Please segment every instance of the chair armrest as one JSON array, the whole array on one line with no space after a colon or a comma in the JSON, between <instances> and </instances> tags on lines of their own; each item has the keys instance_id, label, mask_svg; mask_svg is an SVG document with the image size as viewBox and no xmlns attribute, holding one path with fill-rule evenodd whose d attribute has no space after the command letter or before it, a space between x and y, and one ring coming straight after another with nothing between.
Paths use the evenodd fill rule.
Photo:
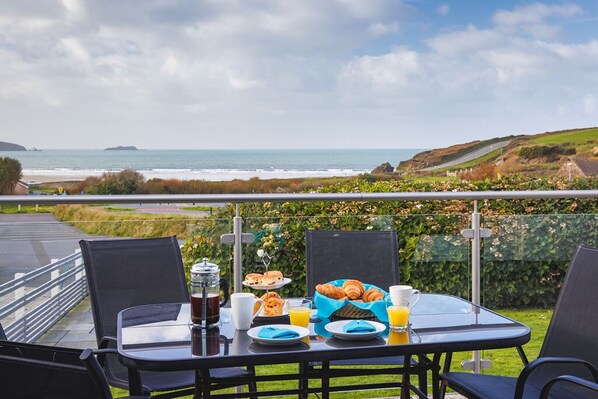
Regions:
<instances>
[{"instance_id":1,"label":"chair armrest","mask_svg":"<svg viewBox=\"0 0 598 399\"><path fill-rule=\"evenodd\" d=\"M99 342L98 349L93 350L94 354L98 355L97 359L103 369L105 366L105 355L108 354L114 355L118 355L118 351L114 348L110 348L107 346L111 343L116 343L117 341L116 337L110 336L103 336ZM129 391L130 395L142 395L144 392L140 371L127 366L128 373L128 377Z\"/></svg>"},{"instance_id":2,"label":"chair armrest","mask_svg":"<svg viewBox=\"0 0 598 399\"><path fill-rule=\"evenodd\" d=\"M550 389L557 383L561 382L565 382L580 386L585 388L591 391L598 392L598 383L589 381L579 377L568 375L563 375L555 378L549 381L542 389L540 399L548 399Z\"/></svg>"},{"instance_id":3,"label":"chair armrest","mask_svg":"<svg viewBox=\"0 0 598 399\"><path fill-rule=\"evenodd\" d=\"M523 398L523 392L525 387L525 383L532 373L536 371L540 366L548 364L578 364L587 367L596 382L598 379L598 370L590 363L581 359L568 357L542 357L530 362L523 370L518 377L516 387L514 398L519 399Z\"/></svg>"},{"instance_id":4,"label":"chair armrest","mask_svg":"<svg viewBox=\"0 0 598 399\"><path fill-rule=\"evenodd\" d=\"M113 336L104 336L99 340L98 345L98 349L102 349L107 348L110 343L112 343L116 344L117 340L117 338Z\"/></svg>"}]
</instances>

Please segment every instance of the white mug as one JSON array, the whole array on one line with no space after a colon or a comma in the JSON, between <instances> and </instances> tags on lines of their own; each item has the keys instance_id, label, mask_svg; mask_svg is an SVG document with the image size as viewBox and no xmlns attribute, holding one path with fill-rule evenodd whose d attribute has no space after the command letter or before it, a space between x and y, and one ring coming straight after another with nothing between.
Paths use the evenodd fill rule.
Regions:
<instances>
[{"instance_id":1,"label":"white mug","mask_svg":"<svg viewBox=\"0 0 598 399\"><path fill-rule=\"evenodd\" d=\"M421 296L421 291L414 289L410 286L406 285L395 285L389 287L389 295L393 303L398 302L395 304L404 303L408 303L409 307L413 307L419 300Z\"/></svg>"},{"instance_id":2,"label":"white mug","mask_svg":"<svg viewBox=\"0 0 598 399\"><path fill-rule=\"evenodd\" d=\"M253 320L262 310L264 306L264 301L250 293L234 293L230 295L232 320L236 329L241 330L248 330L251 326ZM254 311L254 306L256 302L260 302L260 306L256 313Z\"/></svg>"}]
</instances>

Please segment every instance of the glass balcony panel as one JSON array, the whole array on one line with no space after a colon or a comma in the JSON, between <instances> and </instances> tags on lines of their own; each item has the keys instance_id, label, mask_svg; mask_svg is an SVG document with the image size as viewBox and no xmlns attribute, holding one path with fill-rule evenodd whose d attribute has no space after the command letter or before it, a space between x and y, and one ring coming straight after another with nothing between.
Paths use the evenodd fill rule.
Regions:
<instances>
[{"instance_id":1,"label":"glass balcony panel","mask_svg":"<svg viewBox=\"0 0 598 399\"><path fill-rule=\"evenodd\" d=\"M483 304L490 307L554 306L558 292L558 287L562 283L569 261L578 245L594 246L598 245L598 232L595 228L598 215L588 214L549 214L545 215L509 215L494 217L483 217L482 226L492 230L492 236L483 240L481 254L482 296Z\"/></svg>"},{"instance_id":2,"label":"glass balcony panel","mask_svg":"<svg viewBox=\"0 0 598 399\"><path fill-rule=\"evenodd\" d=\"M460 230L469 226L469 215L364 215L346 216L313 216L286 218L262 218L248 217L244 218L244 232L251 232L256 238L255 243L243 246L243 274L254 272L262 273L265 268L261 258L256 254L259 249L265 250L271 257L271 268L284 270L286 274L292 274L293 283L279 290L282 296L299 296L305 294L305 231L309 229L332 230L396 230L398 237L400 279L402 283L412 285L424 292L447 293L469 298L470 286L470 268L469 241L460 235Z\"/></svg>"}]
</instances>

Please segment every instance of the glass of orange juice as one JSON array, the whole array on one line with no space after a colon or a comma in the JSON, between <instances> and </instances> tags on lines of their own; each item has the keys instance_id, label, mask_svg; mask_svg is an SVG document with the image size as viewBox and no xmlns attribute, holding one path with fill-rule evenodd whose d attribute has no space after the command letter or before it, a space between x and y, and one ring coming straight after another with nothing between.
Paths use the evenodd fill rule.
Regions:
<instances>
[{"instance_id":1,"label":"glass of orange juice","mask_svg":"<svg viewBox=\"0 0 598 399\"><path fill-rule=\"evenodd\" d=\"M388 316L389 326L391 330L396 331L403 331L407 330L409 322L409 315L410 311L407 300L403 300L396 298L387 298L386 303L386 307Z\"/></svg>"},{"instance_id":2,"label":"glass of orange juice","mask_svg":"<svg viewBox=\"0 0 598 399\"><path fill-rule=\"evenodd\" d=\"M298 299L296 300L291 300L287 301L287 307L290 319L290 323L294 325L308 328L312 307L312 301L305 299Z\"/></svg>"}]
</instances>

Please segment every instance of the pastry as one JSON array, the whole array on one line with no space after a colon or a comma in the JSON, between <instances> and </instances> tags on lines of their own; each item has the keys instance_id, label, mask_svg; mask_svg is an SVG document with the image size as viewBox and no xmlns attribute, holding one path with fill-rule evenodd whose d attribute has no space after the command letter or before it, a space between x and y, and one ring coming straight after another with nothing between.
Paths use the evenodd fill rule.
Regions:
<instances>
[{"instance_id":1,"label":"pastry","mask_svg":"<svg viewBox=\"0 0 598 399\"><path fill-rule=\"evenodd\" d=\"M284 282L283 281L283 274L279 271L268 271L264 273L262 280L262 284L265 285L273 285Z\"/></svg>"},{"instance_id":2,"label":"pastry","mask_svg":"<svg viewBox=\"0 0 598 399\"><path fill-rule=\"evenodd\" d=\"M262 283L263 275L258 273L249 273L251 274L247 274L245 278L245 282L250 285L259 285Z\"/></svg>"},{"instance_id":3,"label":"pastry","mask_svg":"<svg viewBox=\"0 0 598 399\"><path fill-rule=\"evenodd\" d=\"M279 316L283 314L284 302L278 293L274 292L268 292L261 297L262 300L264 300L264 308L262 312L264 315L271 316Z\"/></svg>"},{"instance_id":4,"label":"pastry","mask_svg":"<svg viewBox=\"0 0 598 399\"><path fill-rule=\"evenodd\" d=\"M344 291L348 298L352 300L357 299L361 297L365 291L363 284L358 280L349 279L344 282L342 286L342 290Z\"/></svg>"},{"instance_id":5,"label":"pastry","mask_svg":"<svg viewBox=\"0 0 598 399\"><path fill-rule=\"evenodd\" d=\"M346 296L345 292L341 289L329 283L325 283L327 284L320 284L316 285L315 289L321 294L329 298L333 299L337 299L337 300L345 298Z\"/></svg>"},{"instance_id":6,"label":"pastry","mask_svg":"<svg viewBox=\"0 0 598 399\"><path fill-rule=\"evenodd\" d=\"M363 302L370 302L382 300L384 298L384 294L379 290L375 288L371 288L367 290L366 290L362 296Z\"/></svg>"}]
</instances>

